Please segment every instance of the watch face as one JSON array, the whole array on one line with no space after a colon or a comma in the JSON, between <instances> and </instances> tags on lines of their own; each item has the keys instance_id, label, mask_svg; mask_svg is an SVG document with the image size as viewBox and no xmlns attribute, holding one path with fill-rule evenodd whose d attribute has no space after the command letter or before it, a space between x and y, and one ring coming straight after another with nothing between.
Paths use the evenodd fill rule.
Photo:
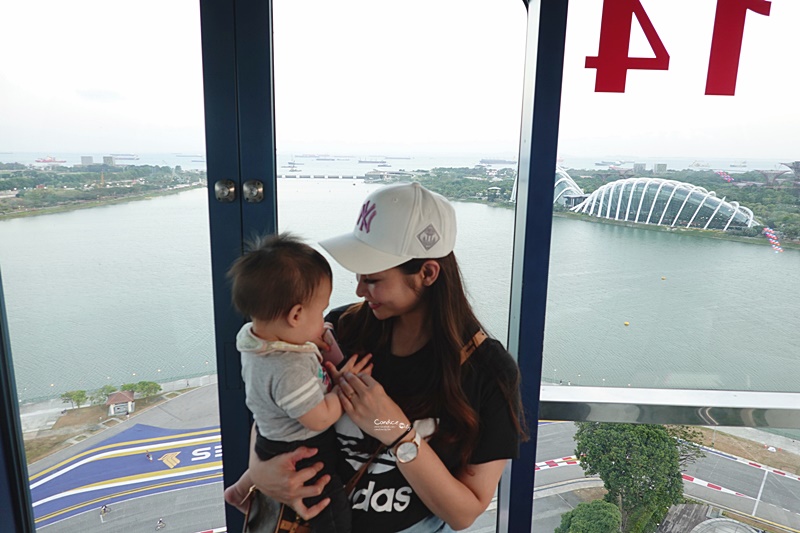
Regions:
<instances>
[{"instance_id":1,"label":"watch face","mask_svg":"<svg viewBox=\"0 0 800 533\"><path fill-rule=\"evenodd\" d=\"M402 443L397 447L397 451L396 453L398 461L402 463L406 463L416 458L418 451L418 447L416 443L412 441L413 442L406 442Z\"/></svg>"}]
</instances>

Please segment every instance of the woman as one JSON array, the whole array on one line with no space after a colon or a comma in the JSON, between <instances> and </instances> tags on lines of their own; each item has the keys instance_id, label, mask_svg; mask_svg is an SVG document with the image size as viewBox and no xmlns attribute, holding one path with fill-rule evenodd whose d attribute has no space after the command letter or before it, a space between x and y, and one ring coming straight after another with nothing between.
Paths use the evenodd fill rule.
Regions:
<instances>
[{"instance_id":1,"label":"woman","mask_svg":"<svg viewBox=\"0 0 800 533\"><path fill-rule=\"evenodd\" d=\"M340 399L346 413L335 426L343 455L340 471L343 480L351 479L360 466L380 447L379 453L352 492L353 532L433 532L467 528L487 508L508 459L517 457L519 439L525 437L519 397L519 374L515 362L497 340L487 339L466 298L453 250L456 236L455 211L447 200L416 183L385 186L368 195L352 233L319 243L345 268L358 274L357 295L365 301L329 314L345 354L372 354L373 373L345 374L341 382ZM237 505L243 497L241 487L253 482L266 494L290 505L304 518L312 517L328 504L326 500L308 509L301 498L317 495L328 480L326 475L310 486L302 485L316 475L321 464L295 472L295 463L313 456L316 450L301 449L265 462L251 461L245 480L226 490L226 501Z\"/></svg>"}]
</instances>

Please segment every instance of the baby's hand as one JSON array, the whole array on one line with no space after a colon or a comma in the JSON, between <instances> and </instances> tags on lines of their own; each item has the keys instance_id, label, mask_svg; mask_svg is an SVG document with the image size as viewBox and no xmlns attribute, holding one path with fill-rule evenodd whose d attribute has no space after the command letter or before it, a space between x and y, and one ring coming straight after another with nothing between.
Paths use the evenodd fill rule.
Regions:
<instances>
[{"instance_id":1,"label":"baby's hand","mask_svg":"<svg viewBox=\"0 0 800 533\"><path fill-rule=\"evenodd\" d=\"M358 374L362 373L370 375L373 367L370 361L372 357L372 353L359 358L357 354L355 354L348 359L340 371L330 362L326 362L325 366L329 373L335 385L338 385L342 375L347 372Z\"/></svg>"}]
</instances>

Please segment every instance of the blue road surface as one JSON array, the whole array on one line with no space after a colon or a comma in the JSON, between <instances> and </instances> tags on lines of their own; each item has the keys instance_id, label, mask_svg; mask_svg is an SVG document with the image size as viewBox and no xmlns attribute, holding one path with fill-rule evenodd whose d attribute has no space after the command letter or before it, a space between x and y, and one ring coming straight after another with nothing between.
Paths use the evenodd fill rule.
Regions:
<instances>
[{"instance_id":1,"label":"blue road surface","mask_svg":"<svg viewBox=\"0 0 800 533\"><path fill-rule=\"evenodd\" d=\"M139 424L29 478L36 525L41 527L95 508L99 514L102 505L108 505L112 513L116 504L126 500L167 491L222 481L222 456L219 426L188 430L172 430Z\"/></svg>"}]
</instances>

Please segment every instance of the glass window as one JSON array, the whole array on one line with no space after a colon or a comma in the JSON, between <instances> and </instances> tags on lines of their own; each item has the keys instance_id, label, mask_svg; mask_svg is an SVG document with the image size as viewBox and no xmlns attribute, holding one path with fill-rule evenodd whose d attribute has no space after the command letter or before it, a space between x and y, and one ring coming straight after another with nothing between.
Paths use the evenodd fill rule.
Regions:
<instances>
[{"instance_id":1,"label":"glass window","mask_svg":"<svg viewBox=\"0 0 800 533\"><path fill-rule=\"evenodd\" d=\"M800 324L798 319L800 176L791 148L797 141L790 73L776 79L790 45L785 39L798 15L797 6L782 2L604 2L599 0L570 5L564 66L557 181L567 175L577 186L554 206L542 383L542 418L581 420L586 422L539 423L534 530L550 531L578 514L577 506L605 497L621 512L623 530L646 530L691 509L673 505L685 496L687 503L710 506L687 531L709 517L734 519L759 530L777 526L798 528L798 508L792 502L800 460L796 382L792 373ZM690 441L703 447L704 457L678 464L678 496L626 508L613 483L632 486L646 479L649 493L657 492L656 472ZM573 440L579 427L588 428L589 441ZM678 429L658 423L696 424ZM600 466L601 458L620 457ZM581 505L581 512L602 512ZM584 472L578 464L596 464ZM657 442L673 444L660 451Z\"/></svg>"},{"instance_id":2,"label":"glass window","mask_svg":"<svg viewBox=\"0 0 800 533\"><path fill-rule=\"evenodd\" d=\"M567 385L712 389L799 392L791 371L800 325L798 312L800 184L790 150L796 140L791 74L775 78L783 63L778 51L787 49L786 32L793 26L795 6L774 1L768 17L757 12L770 2L754 2L752 11L739 2L719 1L715 19L714 4L642 2L639 10L618 12L598 1L571 6L567 34L559 146L559 166L580 188L554 218L543 381ZM710 50L716 45L726 53L742 40L734 95L709 95L706 78L724 79ZM618 51L604 41L616 32L630 46L630 57L654 58L659 38L669 55L669 70L657 70L655 58L642 70L616 71L604 62L625 62L629 46ZM611 76L624 92L600 91L605 76ZM742 30L723 18L729 11L746 21ZM601 67L586 68L599 53Z\"/></svg>"},{"instance_id":3,"label":"glass window","mask_svg":"<svg viewBox=\"0 0 800 533\"><path fill-rule=\"evenodd\" d=\"M196 531L224 525L208 232L199 10L196 2L37 2L3 4L0 16L6 23L0 39L0 93L0 244L0 256L36 525L54 530L127 529L159 520ZM175 491L192 491L177 508Z\"/></svg>"}]
</instances>

